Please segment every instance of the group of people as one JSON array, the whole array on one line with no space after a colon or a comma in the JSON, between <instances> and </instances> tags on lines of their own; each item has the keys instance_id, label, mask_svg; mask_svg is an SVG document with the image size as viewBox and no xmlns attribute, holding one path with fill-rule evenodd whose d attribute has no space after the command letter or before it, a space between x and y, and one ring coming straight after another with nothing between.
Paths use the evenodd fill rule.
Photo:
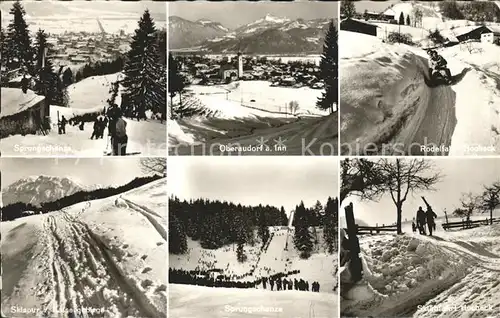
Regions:
<instances>
[{"instance_id":1,"label":"group of people","mask_svg":"<svg viewBox=\"0 0 500 318\"><path fill-rule=\"evenodd\" d=\"M274 291L293 290L319 292L320 290L320 283L315 281L311 284L303 279L287 279L286 276L300 273L300 271L292 271L285 274L283 273L279 273L266 277L261 277L252 281L231 281L232 277L225 275L212 276L210 272L197 270L191 271L169 268L169 283L196 285L200 286L213 287L240 288L259 288L261 285L263 289Z\"/></svg>"},{"instance_id":2,"label":"group of people","mask_svg":"<svg viewBox=\"0 0 500 318\"><path fill-rule=\"evenodd\" d=\"M417 211L416 220L416 224L414 217L412 224L412 229L414 233L418 230L421 235L427 235L426 230L426 224L428 227L430 237L436 229L436 224L434 219L438 217L437 216L430 206L427 207L427 211L423 211L421 205Z\"/></svg>"},{"instance_id":3,"label":"group of people","mask_svg":"<svg viewBox=\"0 0 500 318\"><path fill-rule=\"evenodd\" d=\"M98 116L94 122L93 128L93 132L90 138L91 140L96 139L103 139L104 135L105 128L107 127L108 123L108 118L105 116L101 115L99 116Z\"/></svg>"}]
</instances>

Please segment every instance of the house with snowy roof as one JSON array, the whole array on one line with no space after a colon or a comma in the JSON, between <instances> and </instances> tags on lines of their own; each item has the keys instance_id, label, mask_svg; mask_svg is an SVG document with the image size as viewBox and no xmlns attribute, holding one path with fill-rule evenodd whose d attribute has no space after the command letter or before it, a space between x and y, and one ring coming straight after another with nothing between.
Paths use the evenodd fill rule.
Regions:
<instances>
[{"instance_id":1,"label":"house with snowy roof","mask_svg":"<svg viewBox=\"0 0 500 318\"><path fill-rule=\"evenodd\" d=\"M13 135L21 134L19 135L36 134L42 128L45 120L50 114L50 108L44 96L38 95L29 89L25 94L21 89L15 88L1 87L0 127L0 138L4 138Z\"/></svg>"}]
</instances>

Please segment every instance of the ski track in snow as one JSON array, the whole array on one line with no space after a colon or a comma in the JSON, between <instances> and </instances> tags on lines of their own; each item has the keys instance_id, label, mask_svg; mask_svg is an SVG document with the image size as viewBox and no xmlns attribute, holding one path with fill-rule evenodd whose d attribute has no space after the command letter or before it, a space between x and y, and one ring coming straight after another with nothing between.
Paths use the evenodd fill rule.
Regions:
<instances>
[{"instance_id":1,"label":"ski track in snow","mask_svg":"<svg viewBox=\"0 0 500 318\"><path fill-rule=\"evenodd\" d=\"M156 230L161 237L165 240L166 243L167 239L167 232L165 228L154 218L156 217L154 216L162 218L158 214L151 210L146 207L137 204L127 199L123 198L122 198L125 202L129 204L129 207L143 215L151 224Z\"/></svg>"},{"instance_id":2,"label":"ski track in snow","mask_svg":"<svg viewBox=\"0 0 500 318\"><path fill-rule=\"evenodd\" d=\"M161 317L162 315L134 282L127 277L119 267L109 246L83 222L77 220L64 210L61 210L58 219L52 214L47 215L44 221L41 242L45 247L42 257L47 259L41 266L49 267L49 276L36 286L36 295L44 298L42 312L48 313L53 317L76 317L69 311L80 312L84 308L96 310L103 309L113 317ZM94 316L91 312L78 314L78 317L90 317Z\"/></svg>"}]
</instances>

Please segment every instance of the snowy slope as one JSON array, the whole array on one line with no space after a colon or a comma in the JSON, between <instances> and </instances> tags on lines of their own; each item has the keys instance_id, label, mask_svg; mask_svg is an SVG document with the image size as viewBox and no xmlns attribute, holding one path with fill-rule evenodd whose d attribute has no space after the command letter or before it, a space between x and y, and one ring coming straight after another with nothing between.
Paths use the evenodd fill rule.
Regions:
<instances>
[{"instance_id":1,"label":"snowy slope","mask_svg":"<svg viewBox=\"0 0 500 318\"><path fill-rule=\"evenodd\" d=\"M160 201L166 202L166 180L162 179L122 194L122 199L117 196L74 205L63 210L42 215L30 216L14 221L1 223L2 237L1 246L3 273L2 308L11 308L11 305L51 312L60 311L51 317L67 317L63 310L79 310L86 308L103 313L107 317L164 317L166 313L166 238L162 232L166 232L166 209L161 207ZM129 203L115 205L116 200ZM93 313L82 317L97 316Z\"/></svg>"},{"instance_id":2,"label":"snowy slope","mask_svg":"<svg viewBox=\"0 0 500 318\"><path fill-rule=\"evenodd\" d=\"M408 153L411 144L417 144L410 150L413 155L422 154L419 144L449 148L438 153L455 155L476 154L492 155L500 151L500 138L497 132L499 124L498 103L499 97L495 86L499 78L498 73L485 69L487 62L494 63L495 49L492 45L484 49L488 53L475 56L483 62L474 68L471 62L464 63L459 59L470 60L471 56L467 51L463 51L448 59L448 64L458 83L454 86L428 87L425 82L428 71L428 63L425 51L404 45L389 45L374 37L345 31L340 31L341 45L340 49L342 78L340 95L342 104L341 121L342 153L364 153L369 144L378 146L380 154ZM482 146L487 149L478 149L474 146ZM384 150L383 145L393 145ZM458 46L449 50L458 50Z\"/></svg>"},{"instance_id":3,"label":"snowy slope","mask_svg":"<svg viewBox=\"0 0 500 318\"><path fill-rule=\"evenodd\" d=\"M320 318L337 317L338 297L334 294L292 291L286 291L274 292L265 290L245 289L238 289L237 293L233 288L208 288L189 285L169 284L169 312L171 317L236 318L245 318L249 317L258 318L272 318L295 317L300 318L311 317Z\"/></svg>"},{"instance_id":4,"label":"snowy slope","mask_svg":"<svg viewBox=\"0 0 500 318\"><path fill-rule=\"evenodd\" d=\"M102 76L94 76L86 78L79 82L71 85L67 89L70 100L69 107L79 109L85 109L99 107L103 108L108 105L107 100L111 95L110 90L112 86L111 84L116 81L122 79L122 73L116 73Z\"/></svg>"},{"instance_id":5,"label":"snowy slope","mask_svg":"<svg viewBox=\"0 0 500 318\"><path fill-rule=\"evenodd\" d=\"M32 176L20 179L2 189L2 200L4 205L19 202L28 203L37 206L45 202L55 201L61 198L83 190L91 190L95 187L86 187L69 178L65 177L64 178L52 176L41 175L39 176Z\"/></svg>"},{"instance_id":6,"label":"snowy slope","mask_svg":"<svg viewBox=\"0 0 500 318\"><path fill-rule=\"evenodd\" d=\"M444 232L438 224L436 233L431 237L409 234L401 236L384 235L362 236L360 240L364 261L365 279L347 293L341 303L342 309L346 314L384 316L441 317L463 317L464 311L472 317L497 317L500 313L499 283L500 279L500 226L496 225L455 232ZM374 288L374 295L361 294L362 286L368 283ZM478 312L477 307L481 308Z\"/></svg>"}]
</instances>

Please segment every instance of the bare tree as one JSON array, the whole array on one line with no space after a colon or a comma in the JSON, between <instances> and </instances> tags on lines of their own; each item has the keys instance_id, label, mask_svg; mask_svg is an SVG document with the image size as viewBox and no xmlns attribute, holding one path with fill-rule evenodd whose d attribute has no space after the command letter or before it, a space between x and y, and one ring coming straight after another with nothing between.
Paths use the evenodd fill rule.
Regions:
<instances>
[{"instance_id":1,"label":"bare tree","mask_svg":"<svg viewBox=\"0 0 500 318\"><path fill-rule=\"evenodd\" d=\"M461 206L462 208L454 210L454 214L460 217L466 217L466 223L470 222L470 217L474 211L479 209L479 197L470 192L466 193L463 193L462 196L460 200Z\"/></svg>"},{"instance_id":2,"label":"bare tree","mask_svg":"<svg viewBox=\"0 0 500 318\"><path fill-rule=\"evenodd\" d=\"M153 157L151 158L142 158L140 159L141 169L143 173L150 174L155 174L160 175L164 177L166 177L167 172L166 167L166 159L164 158L157 157Z\"/></svg>"},{"instance_id":3,"label":"bare tree","mask_svg":"<svg viewBox=\"0 0 500 318\"><path fill-rule=\"evenodd\" d=\"M393 201L396 206L397 218L397 230L398 234L402 233L401 227L402 211L403 204L407 200L408 194L423 190L434 190L434 185L442 179L442 175L436 170L432 162L426 159L399 159L381 159L377 164L381 173L384 184L382 190L389 192Z\"/></svg>"},{"instance_id":4,"label":"bare tree","mask_svg":"<svg viewBox=\"0 0 500 318\"><path fill-rule=\"evenodd\" d=\"M370 161L366 159L345 159L341 161L341 176L340 205L342 205L343 200L350 195L358 196L365 200L377 200L385 191L383 186L384 181L377 165L376 162Z\"/></svg>"},{"instance_id":5,"label":"bare tree","mask_svg":"<svg viewBox=\"0 0 500 318\"><path fill-rule=\"evenodd\" d=\"M490 212L490 224L493 224L493 212L496 208L500 206L500 180L489 186L485 186L482 195L478 198L479 202L479 209L483 212Z\"/></svg>"}]
</instances>

